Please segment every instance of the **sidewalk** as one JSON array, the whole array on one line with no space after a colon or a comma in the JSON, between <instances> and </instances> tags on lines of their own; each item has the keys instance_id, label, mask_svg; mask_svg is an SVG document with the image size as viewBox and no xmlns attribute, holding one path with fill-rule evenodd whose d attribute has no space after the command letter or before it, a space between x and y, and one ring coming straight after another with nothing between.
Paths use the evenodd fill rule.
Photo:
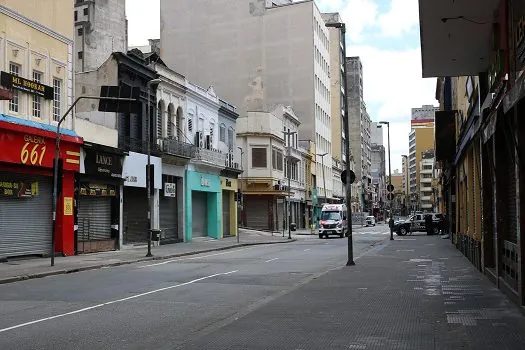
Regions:
<instances>
[{"instance_id":1,"label":"sidewalk","mask_svg":"<svg viewBox=\"0 0 525 350\"><path fill-rule=\"evenodd\" d=\"M241 243L237 243L237 237L228 237L218 240L207 238L196 238L191 242L156 246L152 247L153 257L146 258L147 245L133 246L124 246L123 250L64 257L55 257L55 267L50 267L50 258L39 258L19 260L11 260L5 263L0 263L0 284L13 282L22 280L76 272L106 267L116 266L143 261L160 260L215 251L231 249L245 246L267 244L286 243L295 241L295 239L289 240L278 235L273 237L257 231L241 232L239 238Z\"/></svg>"},{"instance_id":2,"label":"sidewalk","mask_svg":"<svg viewBox=\"0 0 525 350\"><path fill-rule=\"evenodd\" d=\"M317 276L308 283L226 326L183 347L187 349L410 349L416 350L439 349L471 349L482 350L525 349L525 318L516 305L511 302L461 255L450 243L439 236L414 235L408 238L398 238L393 242L387 241L356 260L356 266L338 268L321 276Z\"/></svg>"}]
</instances>

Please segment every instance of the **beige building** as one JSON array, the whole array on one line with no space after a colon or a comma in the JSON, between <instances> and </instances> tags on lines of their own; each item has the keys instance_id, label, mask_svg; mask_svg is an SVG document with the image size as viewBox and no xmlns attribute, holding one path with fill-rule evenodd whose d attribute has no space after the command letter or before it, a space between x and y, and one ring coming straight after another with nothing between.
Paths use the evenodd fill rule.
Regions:
<instances>
[{"instance_id":1,"label":"beige building","mask_svg":"<svg viewBox=\"0 0 525 350\"><path fill-rule=\"evenodd\" d=\"M16 117L46 124L55 124L61 117L71 103L73 98L73 2L58 0L36 1L3 0L0 9L0 69L4 76L17 76L24 79L26 83L33 83L39 86L44 93L40 95L27 91L13 90L13 98L9 101L0 101L0 112ZM67 128L72 128L71 117L62 125Z\"/></svg>"},{"instance_id":2,"label":"beige building","mask_svg":"<svg viewBox=\"0 0 525 350\"><path fill-rule=\"evenodd\" d=\"M300 118L299 139L315 141L317 154L328 154L324 158L325 182L322 178L321 158L317 157L316 181L317 193L324 193L322 183L326 183L327 197L333 198L331 97L330 84L330 42L329 33L321 14L314 1L293 2L289 1L229 0L222 1L208 0L201 1L187 0L161 0L161 37L160 50L162 59L169 66L175 67L197 83L203 85L212 82L217 92L238 107L239 115L244 116L247 111L270 111L279 104L291 106Z\"/></svg>"}]
</instances>

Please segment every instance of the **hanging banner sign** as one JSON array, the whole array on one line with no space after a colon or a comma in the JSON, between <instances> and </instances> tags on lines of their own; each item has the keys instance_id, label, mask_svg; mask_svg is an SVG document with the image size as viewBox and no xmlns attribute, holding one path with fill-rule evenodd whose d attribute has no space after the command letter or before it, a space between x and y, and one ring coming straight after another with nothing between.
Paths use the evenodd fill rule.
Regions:
<instances>
[{"instance_id":1,"label":"hanging banner sign","mask_svg":"<svg viewBox=\"0 0 525 350\"><path fill-rule=\"evenodd\" d=\"M117 193L115 185L102 184L84 183L80 183L80 195L87 196L99 196L106 197L110 196L111 197L116 196Z\"/></svg>"},{"instance_id":2,"label":"hanging banner sign","mask_svg":"<svg viewBox=\"0 0 525 350\"><path fill-rule=\"evenodd\" d=\"M9 198L31 198L36 194L33 190L34 186L30 182L10 181L0 181L0 197Z\"/></svg>"},{"instance_id":3,"label":"hanging banner sign","mask_svg":"<svg viewBox=\"0 0 525 350\"><path fill-rule=\"evenodd\" d=\"M33 81L2 71L0 75L0 84L7 88L11 88L26 92L35 95L43 97L45 99L53 100L53 87L45 85L35 81Z\"/></svg>"}]
</instances>

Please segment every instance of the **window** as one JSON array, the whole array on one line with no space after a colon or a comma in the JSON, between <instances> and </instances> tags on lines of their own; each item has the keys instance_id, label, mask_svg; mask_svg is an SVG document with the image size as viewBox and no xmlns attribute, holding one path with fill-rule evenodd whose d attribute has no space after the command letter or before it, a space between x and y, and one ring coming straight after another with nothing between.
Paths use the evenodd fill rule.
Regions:
<instances>
[{"instance_id":1,"label":"window","mask_svg":"<svg viewBox=\"0 0 525 350\"><path fill-rule=\"evenodd\" d=\"M233 148L234 144L234 130L231 128L229 128L228 131L228 144L229 148Z\"/></svg>"},{"instance_id":2,"label":"window","mask_svg":"<svg viewBox=\"0 0 525 350\"><path fill-rule=\"evenodd\" d=\"M252 153L252 167L257 168L266 168L267 166L267 149L265 148L261 148L255 147L251 149Z\"/></svg>"},{"instance_id":3,"label":"window","mask_svg":"<svg viewBox=\"0 0 525 350\"><path fill-rule=\"evenodd\" d=\"M272 165L273 169L281 171L283 171L283 155L282 151L277 149L273 149L272 152Z\"/></svg>"},{"instance_id":4,"label":"window","mask_svg":"<svg viewBox=\"0 0 525 350\"><path fill-rule=\"evenodd\" d=\"M19 112L19 92L20 91L12 89L13 96L9 103L9 110L13 112ZM21 71L21 66L15 63L10 62L10 73L16 76L19 76Z\"/></svg>"},{"instance_id":5,"label":"window","mask_svg":"<svg viewBox=\"0 0 525 350\"><path fill-rule=\"evenodd\" d=\"M83 13L86 17L89 13L89 10L87 7L83 9Z\"/></svg>"},{"instance_id":6,"label":"window","mask_svg":"<svg viewBox=\"0 0 525 350\"><path fill-rule=\"evenodd\" d=\"M163 134L163 105L160 101L158 104L157 113L157 121L156 119L157 125L157 138L160 139L162 138Z\"/></svg>"},{"instance_id":7,"label":"window","mask_svg":"<svg viewBox=\"0 0 525 350\"><path fill-rule=\"evenodd\" d=\"M78 54L78 59L83 59L83 51L79 51Z\"/></svg>"},{"instance_id":8,"label":"window","mask_svg":"<svg viewBox=\"0 0 525 350\"><path fill-rule=\"evenodd\" d=\"M78 36L83 36L83 28L79 28L78 31Z\"/></svg>"},{"instance_id":9,"label":"window","mask_svg":"<svg viewBox=\"0 0 525 350\"><path fill-rule=\"evenodd\" d=\"M41 118L41 97L33 94L32 99L32 116L36 118ZM33 71L33 80L36 82L41 83L42 77L42 73L37 71Z\"/></svg>"},{"instance_id":10,"label":"window","mask_svg":"<svg viewBox=\"0 0 525 350\"><path fill-rule=\"evenodd\" d=\"M222 142L226 142L226 128L224 124L220 124L219 137L220 141Z\"/></svg>"},{"instance_id":11,"label":"window","mask_svg":"<svg viewBox=\"0 0 525 350\"><path fill-rule=\"evenodd\" d=\"M62 80L60 79L54 78L53 81L53 120L58 122L60 120L61 114L61 106L62 84Z\"/></svg>"},{"instance_id":12,"label":"window","mask_svg":"<svg viewBox=\"0 0 525 350\"><path fill-rule=\"evenodd\" d=\"M78 12L76 11L74 11L74 21L78 21Z\"/></svg>"},{"instance_id":13,"label":"window","mask_svg":"<svg viewBox=\"0 0 525 350\"><path fill-rule=\"evenodd\" d=\"M193 130L193 125L192 116L189 116L188 123L188 131L191 133Z\"/></svg>"}]
</instances>

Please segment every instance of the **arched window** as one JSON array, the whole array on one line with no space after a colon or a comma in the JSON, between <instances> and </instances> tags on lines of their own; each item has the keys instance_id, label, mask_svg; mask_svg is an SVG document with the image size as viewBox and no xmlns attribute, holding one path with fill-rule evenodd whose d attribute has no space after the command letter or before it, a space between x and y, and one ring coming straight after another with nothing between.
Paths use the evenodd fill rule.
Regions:
<instances>
[{"instance_id":1,"label":"arched window","mask_svg":"<svg viewBox=\"0 0 525 350\"><path fill-rule=\"evenodd\" d=\"M177 108L176 117L176 129L177 127L176 133L178 137L179 141L183 139L183 134L184 126L182 125L183 119L183 112L181 107L179 107Z\"/></svg>"},{"instance_id":2,"label":"arched window","mask_svg":"<svg viewBox=\"0 0 525 350\"><path fill-rule=\"evenodd\" d=\"M164 105L164 101L162 100L160 100L158 104L157 113L156 128L157 126L157 138L160 139L163 137L163 125Z\"/></svg>"},{"instance_id":3,"label":"arched window","mask_svg":"<svg viewBox=\"0 0 525 350\"><path fill-rule=\"evenodd\" d=\"M219 140L222 142L226 143L226 128L225 124L221 123L220 125L219 136Z\"/></svg>"},{"instance_id":4,"label":"arched window","mask_svg":"<svg viewBox=\"0 0 525 350\"><path fill-rule=\"evenodd\" d=\"M171 138L175 135L174 131L175 127L174 122L174 107L172 103L170 103L168 107L167 129L167 136Z\"/></svg>"}]
</instances>

